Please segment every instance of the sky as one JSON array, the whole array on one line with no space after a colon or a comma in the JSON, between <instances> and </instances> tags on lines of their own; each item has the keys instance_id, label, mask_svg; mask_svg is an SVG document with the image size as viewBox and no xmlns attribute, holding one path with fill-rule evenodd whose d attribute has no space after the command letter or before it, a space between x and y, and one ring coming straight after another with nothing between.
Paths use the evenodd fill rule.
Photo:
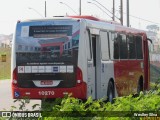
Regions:
<instances>
[{"instance_id":1,"label":"sky","mask_svg":"<svg viewBox=\"0 0 160 120\"><path fill-rule=\"evenodd\" d=\"M50 17L57 16L74 15L79 14L79 0L4 0L0 0L0 34L4 34L7 35L11 34L15 32L15 26L17 21L20 20L44 18L45 12L45 1L46 1L47 9L47 17L52 18ZM130 10L130 26L134 28L141 29L145 30L147 25L156 24L160 26L160 13L159 15L160 7L160 0L129 0ZM111 20L112 19L108 16L113 16L95 1L93 0L80 0L82 1L81 8L82 12L80 13L83 15L90 15L103 19L107 20ZM111 12L112 12L113 5L112 4L113 0L96 0L104 6ZM117 17L120 17L119 8L120 4L120 0L115 0L115 5L116 13L115 13ZM126 25L126 0L123 0L123 4L124 10L123 9L124 15L123 13L124 19L124 25ZM66 4L62 4L59 2L62 2ZM119 21L120 20L116 19L118 23ZM92 2L92 4L90 3L86 3L88 2ZM150 21L152 22L147 22Z\"/></svg>"}]
</instances>

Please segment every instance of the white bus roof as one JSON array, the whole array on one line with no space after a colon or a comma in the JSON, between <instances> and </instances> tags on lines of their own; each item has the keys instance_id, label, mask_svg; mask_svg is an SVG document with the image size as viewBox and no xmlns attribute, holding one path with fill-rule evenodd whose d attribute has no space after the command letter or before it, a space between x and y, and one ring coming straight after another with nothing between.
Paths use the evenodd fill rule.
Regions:
<instances>
[{"instance_id":1,"label":"white bus roof","mask_svg":"<svg viewBox=\"0 0 160 120\"><path fill-rule=\"evenodd\" d=\"M106 29L109 30L126 32L126 31L135 33L139 32L141 33L145 33L145 31L129 27L123 26L120 24L114 21L105 21L92 16L54 16L53 18L49 18L35 19L31 19L20 21L18 22L28 22L41 21L45 21L60 20L80 20L84 21L82 20L86 21L88 27L98 28L102 29Z\"/></svg>"}]
</instances>

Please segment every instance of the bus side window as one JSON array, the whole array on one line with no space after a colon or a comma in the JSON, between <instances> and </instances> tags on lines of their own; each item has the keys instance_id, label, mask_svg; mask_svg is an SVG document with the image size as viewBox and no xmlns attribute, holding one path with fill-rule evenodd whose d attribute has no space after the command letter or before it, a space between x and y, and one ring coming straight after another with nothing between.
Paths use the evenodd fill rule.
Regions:
<instances>
[{"instance_id":1,"label":"bus side window","mask_svg":"<svg viewBox=\"0 0 160 120\"><path fill-rule=\"evenodd\" d=\"M90 60L91 60L92 56L91 47L91 37L89 29L88 28L86 36L87 50L87 59Z\"/></svg>"},{"instance_id":2,"label":"bus side window","mask_svg":"<svg viewBox=\"0 0 160 120\"><path fill-rule=\"evenodd\" d=\"M137 59L143 59L142 46L142 37L140 36L135 36L136 46L136 51Z\"/></svg>"},{"instance_id":3,"label":"bus side window","mask_svg":"<svg viewBox=\"0 0 160 120\"><path fill-rule=\"evenodd\" d=\"M101 31L100 33L101 45L101 53L102 57L101 55L102 59L103 60L109 60L109 52L108 39L108 33L106 32Z\"/></svg>"},{"instance_id":4,"label":"bus side window","mask_svg":"<svg viewBox=\"0 0 160 120\"><path fill-rule=\"evenodd\" d=\"M96 35L92 35L91 37L92 41L92 45L93 57L93 62L94 68L96 65L96 50L97 52L96 48L97 50L96 45Z\"/></svg>"},{"instance_id":5,"label":"bus side window","mask_svg":"<svg viewBox=\"0 0 160 120\"><path fill-rule=\"evenodd\" d=\"M113 41L113 55L114 59L119 59L119 49L120 47L119 42L117 38L117 34L116 33L112 33L112 40L110 41Z\"/></svg>"},{"instance_id":6,"label":"bus side window","mask_svg":"<svg viewBox=\"0 0 160 120\"><path fill-rule=\"evenodd\" d=\"M113 45L114 41L112 39L112 33L110 31L108 34L108 39L109 51L109 58L112 59L113 59Z\"/></svg>"},{"instance_id":7,"label":"bus side window","mask_svg":"<svg viewBox=\"0 0 160 120\"><path fill-rule=\"evenodd\" d=\"M119 34L118 36L118 40L120 44L120 59L127 59L128 58L128 54L127 45L126 35L122 34Z\"/></svg>"},{"instance_id":8,"label":"bus side window","mask_svg":"<svg viewBox=\"0 0 160 120\"><path fill-rule=\"evenodd\" d=\"M136 52L135 43L134 36L132 35L128 35L127 37L128 45L129 59L135 59L136 57Z\"/></svg>"}]
</instances>

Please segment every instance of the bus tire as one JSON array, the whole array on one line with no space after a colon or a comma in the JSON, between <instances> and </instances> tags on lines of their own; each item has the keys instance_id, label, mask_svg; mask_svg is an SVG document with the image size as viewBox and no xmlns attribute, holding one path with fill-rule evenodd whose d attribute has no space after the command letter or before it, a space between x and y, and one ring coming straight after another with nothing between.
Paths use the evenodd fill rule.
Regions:
<instances>
[{"instance_id":1,"label":"bus tire","mask_svg":"<svg viewBox=\"0 0 160 120\"><path fill-rule=\"evenodd\" d=\"M107 97L107 101L113 103L115 101L113 99L115 98L114 87L112 80L111 82L110 80L108 84Z\"/></svg>"},{"instance_id":2,"label":"bus tire","mask_svg":"<svg viewBox=\"0 0 160 120\"><path fill-rule=\"evenodd\" d=\"M138 83L137 90L137 94L139 95L142 90L143 92L143 79L140 79Z\"/></svg>"}]
</instances>

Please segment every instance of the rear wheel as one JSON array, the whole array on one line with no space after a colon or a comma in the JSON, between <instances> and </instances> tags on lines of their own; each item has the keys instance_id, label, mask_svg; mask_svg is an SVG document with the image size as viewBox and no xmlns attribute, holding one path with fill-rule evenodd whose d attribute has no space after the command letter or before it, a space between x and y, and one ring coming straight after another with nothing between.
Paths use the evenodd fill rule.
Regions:
<instances>
[{"instance_id":1,"label":"rear wheel","mask_svg":"<svg viewBox=\"0 0 160 120\"><path fill-rule=\"evenodd\" d=\"M115 102L112 100L115 98L114 87L112 80L111 82L110 80L108 84L107 97L107 101L111 102L111 103Z\"/></svg>"},{"instance_id":2,"label":"rear wheel","mask_svg":"<svg viewBox=\"0 0 160 120\"><path fill-rule=\"evenodd\" d=\"M141 91L143 91L143 80L139 80L137 90L137 94L140 94Z\"/></svg>"}]
</instances>

